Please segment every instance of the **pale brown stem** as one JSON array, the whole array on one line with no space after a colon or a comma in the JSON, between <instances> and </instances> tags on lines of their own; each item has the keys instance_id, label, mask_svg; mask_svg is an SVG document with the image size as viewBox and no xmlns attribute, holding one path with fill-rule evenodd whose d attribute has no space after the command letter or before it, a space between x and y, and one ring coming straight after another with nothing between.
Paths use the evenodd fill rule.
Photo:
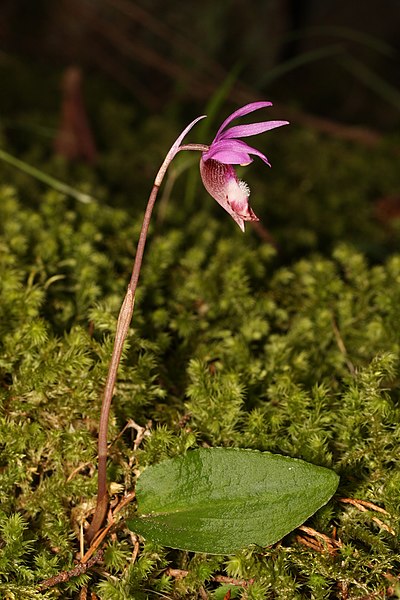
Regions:
<instances>
[{"instance_id":1,"label":"pale brown stem","mask_svg":"<svg viewBox=\"0 0 400 600\"><path fill-rule=\"evenodd\" d=\"M113 350L103 395L99 426L98 443L98 485L96 509L90 526L86 534L87 543L92 542L102 525L106 515L108 506L107 477L107 440L109 416L118 369L125 341L133 314L135 298L149 226L153 209L162 180L170 163L179 150L198 150L202 151L209 147L193 144L176 148L172 147L159 170L149 197L142 225L130 281L119 313Z\"/></svg>"},{"instance_id":2,"label":"pale brown stem","mask_svg":"<svg viewBox=\"0 0 400 600\"><path fill-rule=\"evenodd\" d=\"M118 319L113 350L103 396L100 418L98 440L98 489L96 510L86 537L90 544L103 522L107 512L108 502L106 469L107 457L107 439L109 415L118 369L125 341L134 310L135 295L139 277L148 230L152 212L158 192L160 186L154 185L149 198L144 217L131 277L124 300L121 307Z\"/></svg>"}]
</instances>

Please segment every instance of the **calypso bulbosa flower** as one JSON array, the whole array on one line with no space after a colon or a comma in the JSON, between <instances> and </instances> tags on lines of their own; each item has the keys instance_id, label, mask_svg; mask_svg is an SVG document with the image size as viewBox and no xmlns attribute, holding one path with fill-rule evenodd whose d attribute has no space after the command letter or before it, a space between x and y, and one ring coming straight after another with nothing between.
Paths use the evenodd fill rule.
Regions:
<instances>
[{"instance_id":1,"label":"calypso bulbosa flower","mask_svg":"<svg viewBox=\"0 0 400 600\"><path fill-rule=\"evenodd\" d=\"M258 221L258 219L248 204L250 192L248 185L244 182L239 180L233 165L247 165L253 161L251 155L259 156L269 167L270 164L266 156L238 138L256 135L287 124L287 121L266 121L250 124L227 127L234 119L248 114L252 112L273 105L266 101L247 104L230 115L222 124L208 150L203 152L200 162L200 171L203 184L212 197L222 206L244 232L244 221Z\"/></svg>"}]
</instances>

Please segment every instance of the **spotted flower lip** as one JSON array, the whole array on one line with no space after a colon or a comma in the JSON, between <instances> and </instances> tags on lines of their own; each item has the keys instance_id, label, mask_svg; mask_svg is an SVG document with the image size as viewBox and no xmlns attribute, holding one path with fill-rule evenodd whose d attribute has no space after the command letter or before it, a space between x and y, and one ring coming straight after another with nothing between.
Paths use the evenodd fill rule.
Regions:
<instances>
[{"instance_id":1,"label":"spotted flower lip","mask_svg":"<svg viewBox=\"0 0 400 600\"><path fill-rule=\"evenodd\" d=\"M252 155L258 156L270 167L270 163L265 155L245 142L237 138L247 137L260 134L278 127L288 124L288 121L265 121L256 123L227 127L234 119L241 117L260 109L272 106L272 102L260 101L248 104L233 112L222 124L208 150L202 154L202 158L204 161L212 159L224 164L247 165L253 161Z\"/></svg>"},{"instance_id":2,"label":"spotted flower lip","mask_svg":"<svg viewBox=\"0 0 400 600\"><path fill-rule=\"evenodd\" d=\"M244 116L254 111L271 106L271 102L261 101L248 104L235 111L223 122L209 148L203 152L200 162L200 171L203 184L212 197L226 210L244 232L244 221L255 221L259 220L248 204L250 192L248 185L244 182L239 180L232 165L247 165L253 161L252 155L260 157L268 166L272 166L265 155L245 142L237 138L257 135L278 127L288 124L288 121L266 121L250 124L227 127L234 119Z\"/></svg>"},{"instance_id":3,"label":"spotted flower lip","mask_svg":"<svg viewBox=\"0 0 400 600\"><path fill-rule=\"evenodd\" d=\"M229 165L219 162L213 159L204 161L200 160L200 173L204 186L209 193L226 211L239 226L244 233L244 221L257 221L259 220L248 204L248 199L250 194L250 190L247 184L243 181L239 180L233 167Z\"/></svg>"}]
</instances>

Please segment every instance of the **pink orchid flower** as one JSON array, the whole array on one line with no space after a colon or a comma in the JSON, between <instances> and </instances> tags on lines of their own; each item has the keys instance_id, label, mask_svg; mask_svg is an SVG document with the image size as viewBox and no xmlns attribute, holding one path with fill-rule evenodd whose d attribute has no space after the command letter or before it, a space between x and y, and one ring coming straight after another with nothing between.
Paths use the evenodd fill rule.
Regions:
<instances>
[{"instance_id":1,"label":"pink orchid flower","mask_svg":"<svg viewBox=\"0 0 400 600\"><path fill-rule=\"evenodd\" d=\"M248 104L232 113L222 124L208 150L204 151L200 163L200 171L203 184L212 197L226 210L244 232L244 221L259 221L248 204L250 189L244 181L240 181L232 165L247 165L253 161L251 154L260 157L267 165L271 166L266 156L238 138L256 135L287 124L287 121L266 121L250 124L227 127L233 120L259 109L272 106L271 102L260 101Z\"/></svg>"}]
</instances>

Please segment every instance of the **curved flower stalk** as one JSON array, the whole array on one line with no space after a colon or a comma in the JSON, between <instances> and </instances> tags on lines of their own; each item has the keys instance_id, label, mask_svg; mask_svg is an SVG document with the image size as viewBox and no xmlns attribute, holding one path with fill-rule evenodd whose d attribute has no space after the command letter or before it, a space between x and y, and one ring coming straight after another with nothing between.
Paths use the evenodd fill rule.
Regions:
<instances>
[{"instance_id":1,"label":"curved flower stalk","mask_svg":"<svg viewBox=\"0 0 400 600\"><path fill-rule=\"evenodd\" d=\"M260 109L271 106L272 102L255 102L244 106L233 113L223 122L208 150L203 152L200 164L201 178L206 189L210 194L230 215L244 232L244 221L259 221L248 204L250 189L246 183L239 180L232 165L247 165L253 161L251 154L260 157L267 165L271 166L266 156L256 149L239 139L245 137L256 135L287 124L287 121L267 121L230 127L226 127L235 119Z\"/></svg>"},{"instance_id":2,"label":"curved flower stalk","mask_svg":"<svg viewBox=\"0 0 400 600\"><path fill-rule=\"evenodd\" d=\"M107 441L109 414L119 365L125 341L133 313L136 293L148 230L153 209L161 183L170 163L181 148L180 144L185 136L196 123L205 117L205 115L197 118L189 124L179 136L169 150L156 176L147 204L138 243L130 281L119 313L113 349L103 395L99 424L98 445L98 481L97 498L95 512L90 526L86 534L86 538L89 543L93 541L101 526L106 516L108 505L107 478L106 468L107 464ZM191 150L204 150L204 146L190 145L185 148Z\"/></svg>"},{"instance_id":3,"label":"curved flower stalk","mask_svg":"<svg viewBox=\"0 0 400 600\"><path fill-rule=\"evenodd\" d=\"M258 134L273 128L287 124L287 121L272 121L225 128L234 119L270 105L270 102L255 102L247 105L236 111L223 122L210 146L199 144L181 145L184 138L194 125L206 116L199 116L187 126L174 143L167 154L156 176L149 198L144 216L130 281L119 313L113 350L103 396L99 425L98 444L98 488L96 509L86 536L89 543L93 541L102 525L107 512L108 502L106 467L107 459L107 441L109 414L119 365L123 348L133 313L136 293L150 220L159 189L169 165L177 153L182 150L199 151L203 153L200 162L201 176L206 189L226 210L244 231L244 220L258 220L248 205L249 187L243 182L239 181L233 168L232 164L247 164L252 161L251 154L258 156L269 165L267 158L260 152L236 138Z\"/></svg>"}]
</instances>

